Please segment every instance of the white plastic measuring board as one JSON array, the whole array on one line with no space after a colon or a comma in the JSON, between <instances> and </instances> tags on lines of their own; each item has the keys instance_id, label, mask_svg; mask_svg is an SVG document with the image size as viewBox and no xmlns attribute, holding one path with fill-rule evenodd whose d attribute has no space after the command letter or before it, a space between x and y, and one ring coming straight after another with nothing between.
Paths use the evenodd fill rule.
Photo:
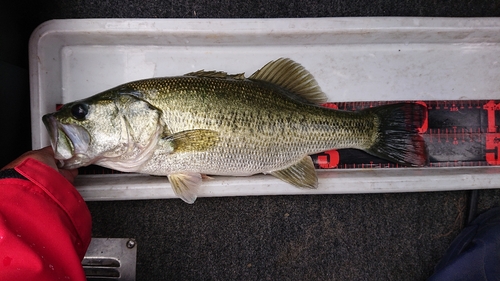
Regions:
<instances>
[{"instance_id":1,"label":"white plastic measuring board","mask_svg":"<svg viewBox=\"0 0 500 281\"><path fill-rule=\"evenodd\" d=\"M125 82L145 78L179 75L198 70L218 70L249 75L269 61L282 57L288 57L304 65L314 76L331 101L341 102L358 101L435 100L480 100L500 98L500 18L321 18L315 19L109 19L57 20L44 23L35 30L30 40L30 64L33 148L49 145L49 139L40 117L55 110L56 105L87 97ZM319 185L317 190L298 189L271 176L259 175L248 177L216 177L204 181L200 196L244 196L249 195L408 192L491 188L500 188L500 167L484 166L483 167L364 169L318 171ZM118 175L84 175L77 178L76 186L86 200L124 200L175 197L166 178L124 174Z\"/></svg>"}]
</instances>

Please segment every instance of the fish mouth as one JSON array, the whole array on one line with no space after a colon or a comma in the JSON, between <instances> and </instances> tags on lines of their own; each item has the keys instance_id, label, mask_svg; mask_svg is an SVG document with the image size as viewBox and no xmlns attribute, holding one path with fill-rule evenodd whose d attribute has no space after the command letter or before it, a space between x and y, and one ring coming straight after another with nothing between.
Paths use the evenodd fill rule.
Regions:
<instances>
[{"instance_id":1,"label":"fish mouth","mask_svg":"<svg viewBox=\"0 0 500 281\"><path fill-rule=\"evenodd\" d=\"M51 145L53 149L55 159L59 160L58 166L61 168L77 168L85 165L83 159L89 159L85 155L88 150L90 142L90 135L84 128L78 125L70 124L61 124L53 114L47 114L42 117L42 120L49 134Z\"/></svg>"}]
</instances>

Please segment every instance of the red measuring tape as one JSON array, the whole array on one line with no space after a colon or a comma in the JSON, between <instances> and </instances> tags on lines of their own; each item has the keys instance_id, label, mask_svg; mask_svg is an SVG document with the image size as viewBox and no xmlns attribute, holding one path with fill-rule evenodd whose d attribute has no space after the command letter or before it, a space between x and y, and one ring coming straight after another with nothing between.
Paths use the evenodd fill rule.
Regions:
<instances>
[{"instance_id":1,"label":"red measuring tape","mask_svg":"<svg viewBox=\"0 0 500 281\"><path fill-rule=\"evenodd\" d=\"M493 165L500 165L500 133L496 124L500 124L500 100L463 100L457 101L448 100L444 101L417 101L428 108L428 116L419 128L419 132L423 135L429 150L430 166L435 167L488 166ZM362 151L353 149L329 150L319 154L311 155L317 169L341 169L364 168L397 168L402 166L376 157ZM327 103L323 106L335 109L353 111L394 103L386 101L368 101L364 102L349 102ZM116 173L116 171L96 166L80 168L80 174L99 174Z\"/></svg>"}]
</instances>

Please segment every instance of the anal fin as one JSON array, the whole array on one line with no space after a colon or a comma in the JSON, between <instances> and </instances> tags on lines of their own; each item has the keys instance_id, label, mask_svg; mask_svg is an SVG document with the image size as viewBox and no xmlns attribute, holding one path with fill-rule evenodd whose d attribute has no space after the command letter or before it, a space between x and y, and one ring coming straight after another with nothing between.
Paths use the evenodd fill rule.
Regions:
<instances>
[{"instance_id":1,"label":"anal fin","mask_svg":"<svg viewBox=\"0 0 500 281\"><path fill-rule=\"evenodd\" d=\"M299 161L291 165L284 169L270 172L274 176L297 187L302 188L306 188L313 189L317 188L318 184L317 176L315 170L314 165L310 156L306 156Z\"/></svg>"},{"instance_id":2,"label":"anal fin","mask_svg":"<svg viewBox=\"0 0 500 281\"><path fill-rule=\"evenodd\" d=\"M176 174L172 174L168 175L168 178L174 191L174 193L187 203L192 204L194 203L197 197L198 191L200 186L202 182L202 178L201 174L195 173L180 173Z\"/></svg>"}]
</instances>

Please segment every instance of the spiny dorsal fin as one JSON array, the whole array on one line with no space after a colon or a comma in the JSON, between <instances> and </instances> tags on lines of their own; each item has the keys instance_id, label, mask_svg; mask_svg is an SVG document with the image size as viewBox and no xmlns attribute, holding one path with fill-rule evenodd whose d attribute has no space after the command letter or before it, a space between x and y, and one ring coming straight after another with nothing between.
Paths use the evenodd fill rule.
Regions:
<instances>
[{"instance_id":1,"label":"spiny dorsal fin","mask_svg":"<svg viewBox=\"0 0 500 281\"><path fill-rule=\"evenodd\" d=\"M321 104L326 102L327 98L317 83L315 79L304 67L290 59L286 58L282 58L270 62L260 69L258 70L249 77L251 79L264 81L276 84L300 96L306 100L314 104Z\"/></svg>"},{"instance_id":2,"label":"spiny dorsal fin","mask_svg":"<svg viewBox=\"0 0 500 281\"><path fill-rule=\"evenodd\" d=\"M219 71L207 71L201 70L199 71L193 72L185 74L184 76L191 76L208 78L229 79L240 80L244 80L245 78L244 73L236 74L232 75L225 73L227 72Z\"/></svg>"}]
</instances>

